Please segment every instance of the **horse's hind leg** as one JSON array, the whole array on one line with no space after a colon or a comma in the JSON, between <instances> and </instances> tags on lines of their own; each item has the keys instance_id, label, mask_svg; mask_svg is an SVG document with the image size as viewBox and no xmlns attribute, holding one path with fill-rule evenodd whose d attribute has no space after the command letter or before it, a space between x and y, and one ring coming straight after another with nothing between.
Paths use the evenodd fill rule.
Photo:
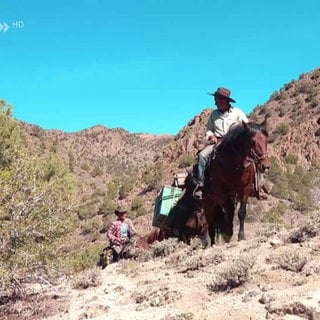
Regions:
<instances>
[{"instance_id":1,"label":"horse's hind leg","mask_svg":"<svg viewBox=\"0 0 320 320\"><path fill-rule=\"evenodd\" d=\"M225 242L228 243L230 242L233 235L233 223L235 207L233 199L229 199L225 202L224 206L224 210L221 208L219 208L219 214L221 221L221 225L222 235Z\"/></svg>"},{"instance_id":2,"label":"horse's hind leg","mask_svg":"<svg viewBox=\"0 0 320 320\"><path fill-rule=\"evenodd\" d=\"M204 229L201 234L201 240L204 248L207 248L211 243L211 241L208 230L208 227L204 228Z\"/></svg>"},{"instance_id":3,"label":"horse's hind leg","mask_svg":"<svg viewBox=\"0 0 320 320\"><path fill-rule=\"evenodd\" d=\"M211 246L215 244L216 227L214 224L209 224L208 228L208 232L211 242Z\"/></svg>"},{"instance_id":4,"label":"horse's hind leg","mask_svg":"<svg viewBox=\"0 0 320 320\"><path fill-rule=\"evenodd\" d=\"M246 240L245 236L244 227L244 223L246 216L246 202L241 202L240 207L238 213L239 222L239 226L238 241L245 240Z\"/></svg>"},{"instance_id":5,"label":"horse's hind leg","mask_svg":"<svg viewBox=\"0 0 320 320\"><path fill-rule=\"evenodd\" d=\"M186 235L183 231L179 230L178 241L184 242L185 243L189 245L190 245L190 238L186 236Z\"/></svg>"}]
</instances>

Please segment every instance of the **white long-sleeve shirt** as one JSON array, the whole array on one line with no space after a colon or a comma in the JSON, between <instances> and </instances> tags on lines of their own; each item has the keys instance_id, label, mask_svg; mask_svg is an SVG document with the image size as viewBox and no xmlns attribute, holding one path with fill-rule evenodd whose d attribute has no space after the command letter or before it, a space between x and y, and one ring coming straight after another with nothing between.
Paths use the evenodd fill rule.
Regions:
<instances>
[{"instance_id":1,"label":"white long-sleeve shirt","mask_svg":"<svg viewBox=\"0 0 320 320\"><path fill-rule=\"evenodd\" d=\"M244 112L240 109L236 107L231 107L229 110L223 113L217 109L213 110L208 120L206 135L206 139L209 139L213 134L218 138L222 138L228 131L231 126L236 123L243 121L247 123L249 121L247 117Z\"/></svg>"}]
</instances>

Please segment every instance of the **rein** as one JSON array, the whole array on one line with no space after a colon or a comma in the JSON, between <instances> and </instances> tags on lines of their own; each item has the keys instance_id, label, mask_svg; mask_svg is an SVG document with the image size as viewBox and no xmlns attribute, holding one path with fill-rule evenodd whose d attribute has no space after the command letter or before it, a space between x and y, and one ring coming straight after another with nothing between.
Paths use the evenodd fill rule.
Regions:
<instances>
[{"instance_id":1,"label":"rein","mask_svg":"<svg viewBox=\"0 0 320 320\"><path fill-rule=\"evenodd\" d=\"M263 160L268 157L268 154L266 153L261 155L257 154L253 148L251 148L250 153L251 157L252 155L252 160L257 164L258 164Z\"/></svg>"}]
</instances>

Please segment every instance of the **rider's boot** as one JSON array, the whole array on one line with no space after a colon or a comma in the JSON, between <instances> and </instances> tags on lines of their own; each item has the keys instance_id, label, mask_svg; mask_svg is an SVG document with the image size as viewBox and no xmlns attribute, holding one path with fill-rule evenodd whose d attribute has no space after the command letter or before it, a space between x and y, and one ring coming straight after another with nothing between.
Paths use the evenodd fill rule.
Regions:
<instances>
[{"instance_id":1,"label":"rider's boot","mask_svg":"<svg viewBox=\"0 0 320 320\"><path fill-rule=\"evenodd\" d=\"M197 183L193 192L193 195L194 199L199 200L201 200L203 196L203 192L204 184L202 180L199 180Z\"/></svg>"}]
</instances>

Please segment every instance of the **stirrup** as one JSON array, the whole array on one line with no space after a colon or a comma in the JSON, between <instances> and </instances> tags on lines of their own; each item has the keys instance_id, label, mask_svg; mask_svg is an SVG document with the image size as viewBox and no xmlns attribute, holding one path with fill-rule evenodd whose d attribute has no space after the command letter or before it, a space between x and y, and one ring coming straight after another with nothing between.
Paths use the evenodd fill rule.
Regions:
<instances>
[{"instance_id":1,"label":"stirrup","mask_svg":"<svg viewBox=\"0 0 320 320\"><path fill-rule=\"evenodd\" d=\"M203 195L202 187L203 189L203 183L201 182L199 182L196 186L193 191L193 198L197 200L201 200Z\"/></svg>"}]
</instances>

